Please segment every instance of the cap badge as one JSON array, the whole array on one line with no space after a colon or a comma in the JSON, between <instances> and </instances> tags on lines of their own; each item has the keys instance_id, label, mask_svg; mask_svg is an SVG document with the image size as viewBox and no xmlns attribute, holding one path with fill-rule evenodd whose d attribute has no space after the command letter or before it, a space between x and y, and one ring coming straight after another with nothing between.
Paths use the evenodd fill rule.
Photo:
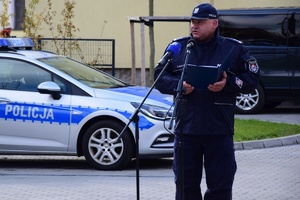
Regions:
<instances>
[{"instance_id":1,"label":"cap badge","mask_svg":"<svg viewBox=\"0 0 300 200\"><path fill-rule=\"evenodd\" d=\"M199 9L200 8L196 7L193 12L194 14L197 13L198 13Z\"/></svg>"}]
</instances>

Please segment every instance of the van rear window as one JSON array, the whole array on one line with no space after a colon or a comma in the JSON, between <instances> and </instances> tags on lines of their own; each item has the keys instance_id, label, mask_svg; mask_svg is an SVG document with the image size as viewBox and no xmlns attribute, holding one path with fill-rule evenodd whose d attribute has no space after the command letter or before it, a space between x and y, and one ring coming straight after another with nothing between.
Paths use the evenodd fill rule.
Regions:
<instances>
[{"instance_id":1,"label":"van rear window","mask_svg":"<svg viewBox=\"0 0 300 200\"><path fill-rule=\"evenodd\" d=\"M288 15L286 14L266 14L232 15L219 15L219 24L220 34L226 37L231 37L243 41L243 43L247 45L270 46L300 46L300 13L292 13Z\"/></svg>"}]
</instances>

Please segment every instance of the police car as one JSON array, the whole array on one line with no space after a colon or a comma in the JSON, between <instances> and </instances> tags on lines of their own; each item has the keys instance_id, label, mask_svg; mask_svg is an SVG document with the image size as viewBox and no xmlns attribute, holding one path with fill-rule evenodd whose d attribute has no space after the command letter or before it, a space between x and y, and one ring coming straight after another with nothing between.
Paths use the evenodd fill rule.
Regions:
<instances>
[{"instance_id":1,"label":"police car","mask_svg":"<svg viewBox=\"0 0 300 200\"><path fill-rule=\"evenodd\" d=\"M13 154L48 155L66 155L83 156L92 167L105 170L122 169L136 156L135 143L139 140L139 152L140 158L149 157L155 158L172 156L174 135L165 128L172 114L170 110L173 97L159 93L155 88L141 107L139 105L149 91L148 87L132 86L105 73L88 66L82 63L54 53L32 50L33 42L28 38L0 38L0 154L9 155ZM136 134L135 123L131 121L132 115L138 110L139 139L135 139Z\"/></svg>"}]
</instances>

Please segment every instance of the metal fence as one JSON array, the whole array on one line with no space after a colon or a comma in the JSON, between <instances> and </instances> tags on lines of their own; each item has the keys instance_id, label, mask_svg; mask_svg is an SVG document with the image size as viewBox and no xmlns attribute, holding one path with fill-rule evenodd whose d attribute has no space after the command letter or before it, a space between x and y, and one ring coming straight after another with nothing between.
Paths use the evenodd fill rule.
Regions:
<instances>
[{"instance_id":1,"label":"metal fence","mask_svg":"<svg viewBox=\"0 0 300 200\"><path fill-rule=\"evenodd\" d=\"M51 38L41 38L38 42L41 50L53 52L62 55L69 57L73 59L81 61L89 65L99 68L99 69L104 68L106 69L111 67L111 75L115 76L115 39L73 39Z\"/></svg>"}]
</instances>

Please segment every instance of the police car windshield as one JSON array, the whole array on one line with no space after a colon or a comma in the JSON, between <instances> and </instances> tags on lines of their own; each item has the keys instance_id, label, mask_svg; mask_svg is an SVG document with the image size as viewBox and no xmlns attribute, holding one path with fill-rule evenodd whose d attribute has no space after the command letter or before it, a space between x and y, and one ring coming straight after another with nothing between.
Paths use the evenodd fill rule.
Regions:
<instances>
[{"instance_id":1,"label":"police car windshield","mask_svg":"<svg viewBox=\"0 0 300 200\"><path fill-rule=\"evenodd\" d=\"M84 84L90 87L99 89L122 87L128 86L129 85L117 79L97 70L81 63L65 57L48 57L46 58L42 58L38 59L38 60L59 70L65 73Z\"/></svg>"}]
</instances>

